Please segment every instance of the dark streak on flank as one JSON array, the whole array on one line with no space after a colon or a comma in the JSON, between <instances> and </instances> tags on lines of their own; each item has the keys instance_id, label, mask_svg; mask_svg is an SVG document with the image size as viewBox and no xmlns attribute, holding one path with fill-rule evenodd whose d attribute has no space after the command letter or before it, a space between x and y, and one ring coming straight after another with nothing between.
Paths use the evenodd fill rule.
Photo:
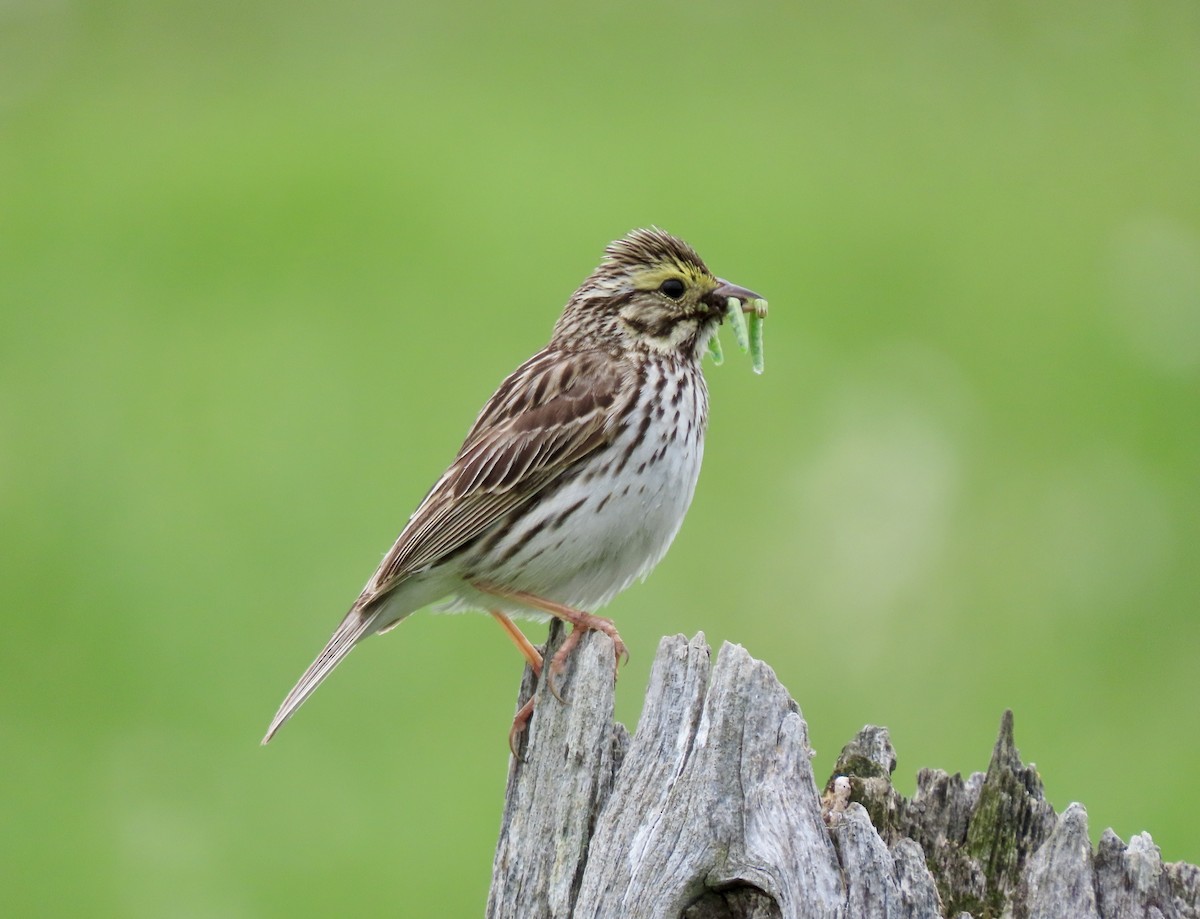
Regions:
<instances>
[{"instance_id":1,"label":"dark streak on flank","mask_svg":"<svg viewBox=\"0 0 1200 919\"><path fill-rule=\"evenodd\" d=\"M496 566L502 566L510 560L551 522L545 517L522 533L520 538L494 561Z\"/></svg>"},{"instance_id":2,"label":"dark streak on flank","mask_svg":"<svg viewBox=\"0 0 1200 919\"><path fill-rule=\"evenodd\" d=\"M566 520L587 502L589 496L585 496L564 510L550 523L550 530L556 530L562 527Z\"/></svg>"}]
</instances>

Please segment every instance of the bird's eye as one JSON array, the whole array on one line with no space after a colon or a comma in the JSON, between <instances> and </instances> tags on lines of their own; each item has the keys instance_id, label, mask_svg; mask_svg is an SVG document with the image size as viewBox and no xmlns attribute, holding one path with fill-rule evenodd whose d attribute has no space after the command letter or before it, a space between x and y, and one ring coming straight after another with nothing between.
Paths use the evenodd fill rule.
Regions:
<instances>
[{"instance_id":1,"label":"bird's eye","mask_svg":"<svg viewBox=\"0 0 1200 919\"><path fill-rule=\"evenodd\" d=\"M681 298L685 292L685 285L682 280L675 278L669 278L660 285L659 290L671 299L677 300Z\"/></svg>"}]
</instances>

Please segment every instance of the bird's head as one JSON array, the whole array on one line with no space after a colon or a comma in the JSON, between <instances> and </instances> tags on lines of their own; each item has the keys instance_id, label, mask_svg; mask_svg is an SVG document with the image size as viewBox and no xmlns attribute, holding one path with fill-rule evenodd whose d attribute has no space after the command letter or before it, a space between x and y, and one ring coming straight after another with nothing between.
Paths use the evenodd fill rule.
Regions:
<instances>
[{"instance_id":1,"label":"bird's head","mask_svg":"<svg viewBox=\"0 0 1200 919\"><path fill-rule=\"evenodd\" d=\"M573 295L555 329L554 342L566 347L620 349L638 347L699 360L710 339L725 316L728 298L738 299L747 313L759 295L714 276L697 253L686 243L660 229L637 229L606 247L604 260Z\"/></svg>"}]
</instances>

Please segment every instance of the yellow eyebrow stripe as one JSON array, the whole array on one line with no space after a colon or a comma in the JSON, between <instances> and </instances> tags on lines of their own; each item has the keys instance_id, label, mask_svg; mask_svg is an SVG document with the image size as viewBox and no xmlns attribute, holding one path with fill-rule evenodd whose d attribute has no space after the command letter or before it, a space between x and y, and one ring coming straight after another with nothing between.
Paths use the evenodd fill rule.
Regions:
<instances>
[{"instance_id":1,"label":"yellow eyebrow stripe","mask_svg":"<svg viewBox=\"0 0 1200 919\"><path fill-rule=\"evenodd\" d=\"M680 278L691 286L695 286L708 277L704 273L697 270L693 266L669 263L646 268L637 272L632 276L634 286L640 290L655 290L666 280L670 278Z\"/></svg>"}]
</instances>

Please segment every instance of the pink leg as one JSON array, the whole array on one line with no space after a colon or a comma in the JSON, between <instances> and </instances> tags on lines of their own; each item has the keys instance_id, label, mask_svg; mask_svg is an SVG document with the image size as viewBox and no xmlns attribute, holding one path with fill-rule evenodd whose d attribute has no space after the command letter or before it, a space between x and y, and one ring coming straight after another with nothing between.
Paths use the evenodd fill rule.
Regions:
<instances>
[{"instance_id":1,"label":"pink leg","mask_svg":"<svg viewBox=\"0 0 1200 919\"><path fill-rule=\"evenodd\" d=\"M540 653L519 628L506 614L498 610L490 610L491 614L506 632L529 663L536 676L541 676L543 659Z\"/></svg>"},{"instance_id":2,"label":"pink leg","mask_svg":"<svg viewBox=\"0 0 1200 919\"><path fill-rule=\"evenodd\" d=\"M609 636L614 644L616 663L623 657L628 660L628 651L611 620L582 611L521 591L516 591L482 582L474 582L473 586L482 592L513 600L531 608L540 610L573 625L573 631L551 661L551 673L560 674L567 658L577 645L583 631L600 631Z\"/></svg>"}]
</instances>

